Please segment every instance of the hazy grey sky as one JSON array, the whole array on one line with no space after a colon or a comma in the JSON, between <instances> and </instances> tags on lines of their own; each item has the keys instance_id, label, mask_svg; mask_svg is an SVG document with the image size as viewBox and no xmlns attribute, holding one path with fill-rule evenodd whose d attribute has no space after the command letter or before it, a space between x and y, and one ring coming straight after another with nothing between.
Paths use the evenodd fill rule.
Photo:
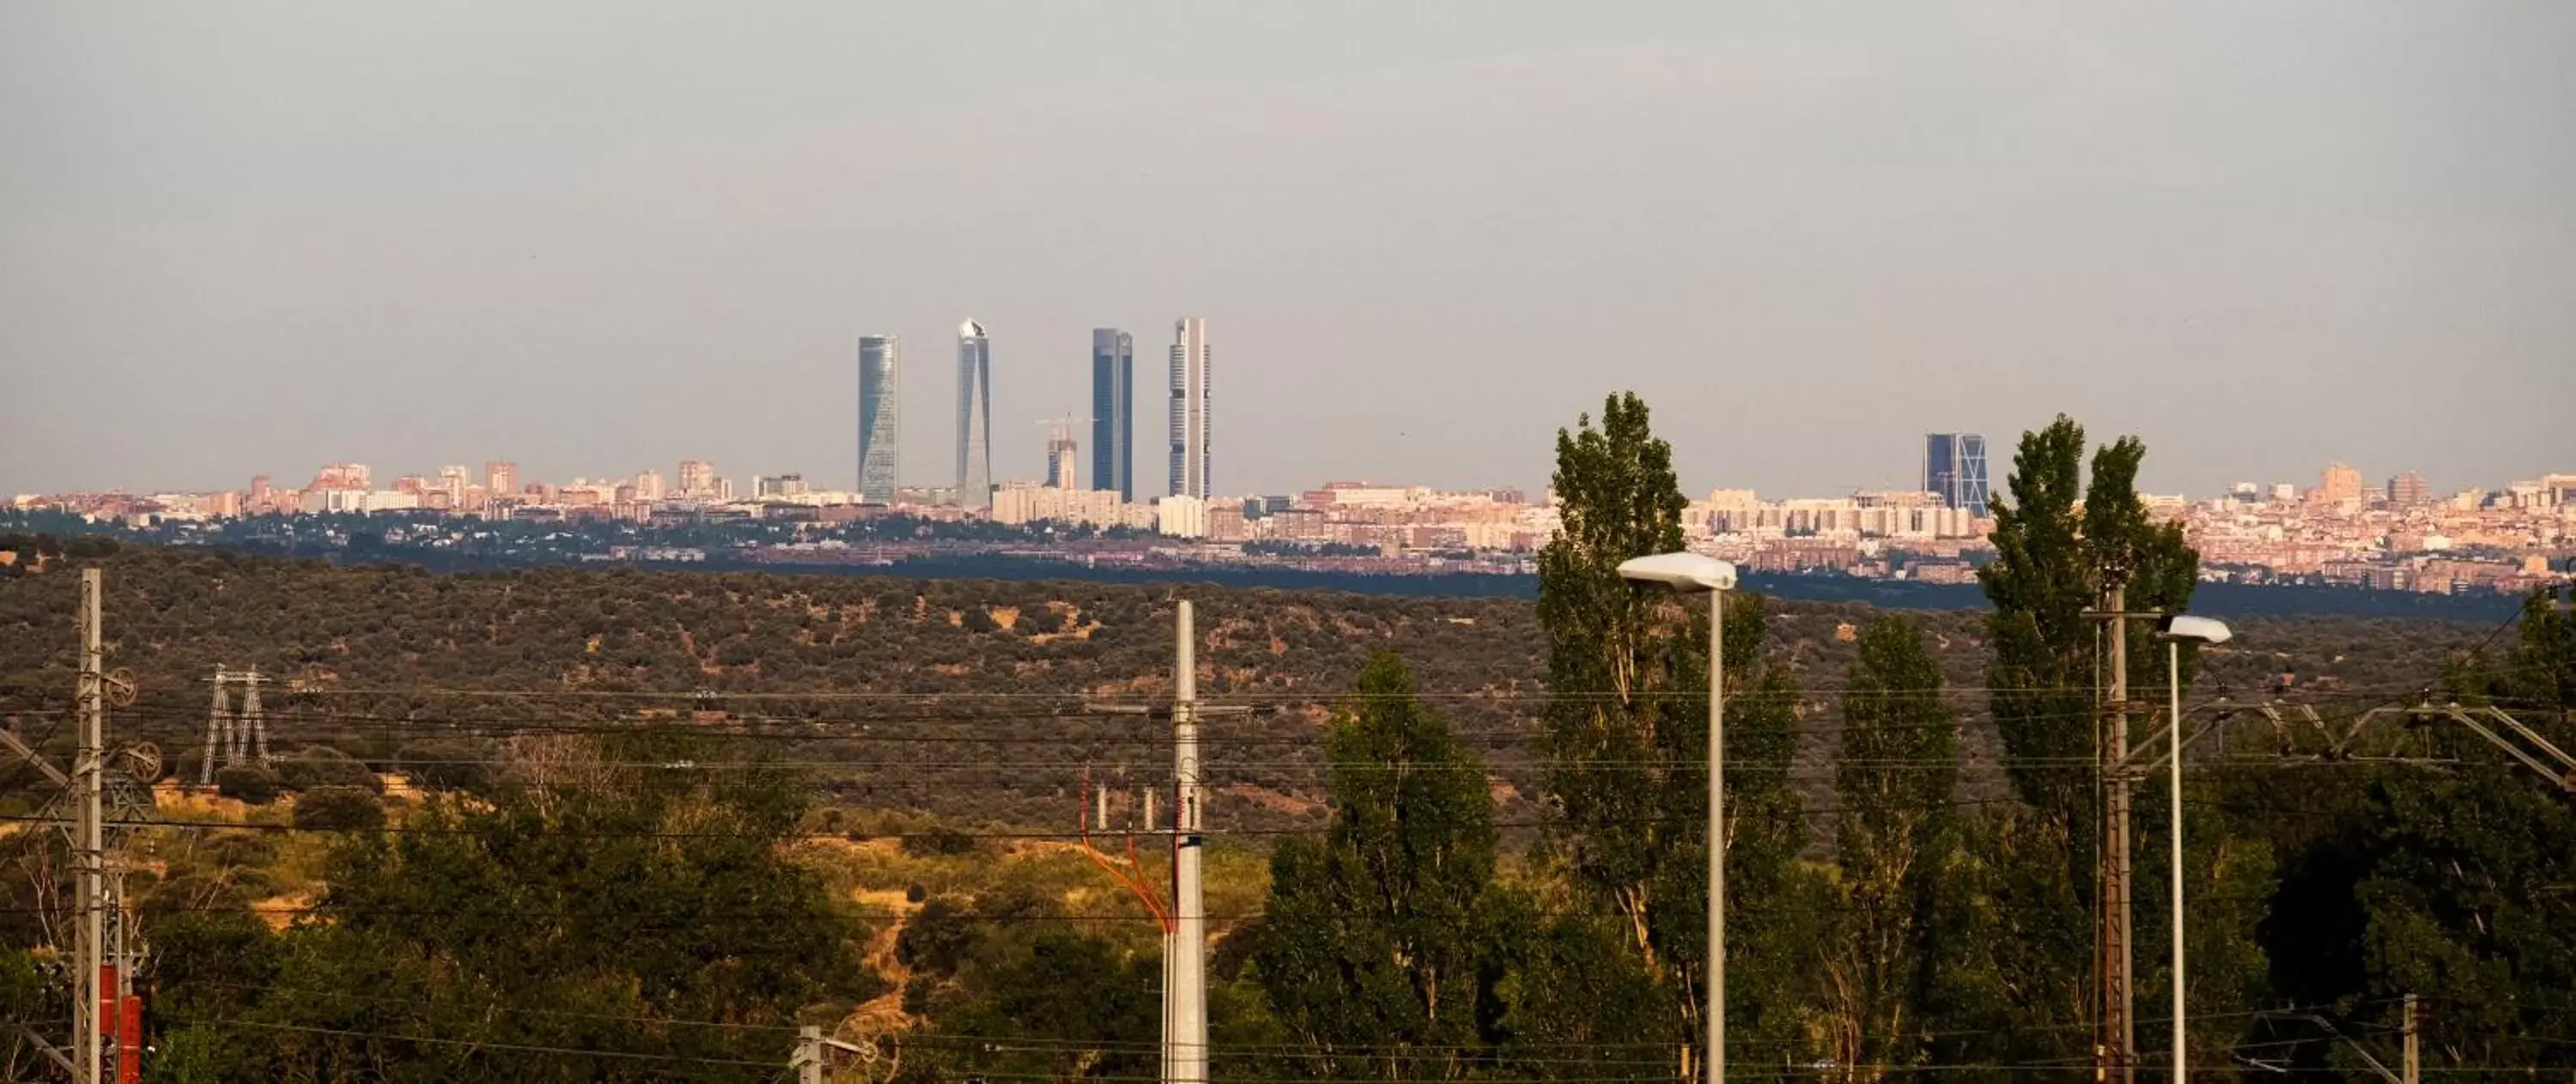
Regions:
<instances>
[{"instance_id":1,"label":"hazy grey sky","mask_svg":"<svg viewBox=\"0 0 2576 1084\"><path fill-rule=\"evenodd\" d=\"M953 327L972 315L993 333L996 474L1038 476L1043 417L1088 411L1088 328L1127 327L1139 345L1139 490L1161 489L1161 363L1175 316L1211 321L1218 490L1278 492L1341 476L1455 485L1544 484L1555 431L1617 387L1645 394L1693 492L1725 484L1818 495L1911 482L1924 430L1984 430L1998 449L2058 411L2149 440L2148 487L2206 493L2236 478L2311 482L2326 459L2354 461L2374 480L2412 466L2446 489L2576 465L2576 5L2439 2L1782 5L1547 3L100 4L0 4L0 491L241 486L256 471L296 483L345 457L391 474L510 457L535 476L618 475L708 457L730 476L794 470L838 488L855 481L855 336L902 335L905 481L947 482L955 391Z\"/></svg>"}]
</instances>

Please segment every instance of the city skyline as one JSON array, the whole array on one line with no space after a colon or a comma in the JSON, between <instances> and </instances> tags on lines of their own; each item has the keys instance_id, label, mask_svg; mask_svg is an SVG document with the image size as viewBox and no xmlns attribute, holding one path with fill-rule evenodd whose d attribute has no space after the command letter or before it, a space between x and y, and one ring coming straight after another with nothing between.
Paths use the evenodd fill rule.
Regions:
<instances>
[{"instance_id":1,"label":"city skyline","mask_svg":"<svg viewBox=\"0 0 2576 1084\"><path fill-rule=\"evenodd\" d=\"M2564 447L2556 415L2576 394L2576 210L2551 181L2576 171L2576 127L2563 123L2576 13L2564 4L2243 9L1898 8L1869 15L1672 3L1609 21L1558 5L1494 3L1467 20L1438 10L1203 11L1144 3L1108 20L1055 9L823 9L776 21L713 10L633 15L610 50L579 13L512 9L506 38L473 3L323 20L280 8L158 14L45 3L0 10L0 132L14 150L0 170L0 489L237 485L240 470L357 455L431 465L488 448L562 475L663 458L666 448L835 476L851 469L849 337L863 330L937 343L962 311L988 316L1011 364L994 389L996 472L1041 458L1035 419L1081 409L1088 331L1207 313L1228 341L1223 489L1267 490L1347 474L1543 485L1556 431L1622 388L1651 402L1683 474L1808 493L1905 483L1913 431L1937 425L2009 440L2063 410L2098 434L2143 436L2147 488L2208 493L2241 478L2304 478L2322 455L2492 484ZM947 425L911 425L901 439L917 465L950 460ZM911 380L907 413L942 417L945 380ZM909 42L861 66L830 42Z\"/></svg>"},{"instance_id":2,"label":"city skyline","mask_svg":"<svg viewBox=\"0 0 2576 1084\"><path fill-rule=\"evenodd\" d=\"M1114 491L1082 488L1075 418L1050 421L1046 483L1009 482L992 491L990 509L961 507L953 488L899 489L891 507L813 484L800 474L758 475L739 488L704 460L682 461L676 494L652 467L631 476L515 485L515 464L487 462L482 486L462 463L386 479L368 463L325 463L305 485L280 488L263 475L247 491L145 495L65 494L11 501L17 511L82 516L95 528L140 531L185 544L373 535L305 518L313 514L388 514L384 538L435 549L513 537L559 559L702 562L718 551L765 562L828 563L956 556L957 525L996 551L1073 563L1260 564L1329 557L1345 570L1416 576L1450 571L1521 572L1563 524L1552 501L1515 488L1450 490L1343 479L1292 494L1122 502ZM2239 484L2215 499L2141 493L2141 512L2179 525L2200 555L2200 577L2231 582L2337 585L2382 591L2513 594L2566 579L2576 544L2576 473L2548 473L2501 488L2435 495L2414 471L2370 487L2352 464L2332 462L2313 486ZM1974 582L1981 555L1995 555L1994 520L1976 511L1981 440L1974 434L1929 434L1923 452L1925 490L1803 497L1727 487L1685 497L1678 521L1687 545L1754 570L1961 585ZM764 556L737 547L792 539ZM610 541L605 552L583 548L582 537ZM618 523L606 537L578 525Z\"/></svg>"},{"instance_id":3,"label":"city skyline","mask_svg":"<svg viewBox=\"0 0 2576 1084\"><path fill-rule=\"evenodd\" d=\"M255 498L263 489L282 493L301 489L383 491L399 483L447 483L452 477L494 494L517 494L526 486L586 487L652 479L657 495L714 500L721 491L777 479L793 479L804 493L843 495L853 504L920 504L928 493L955 507L955 488L950 479L898 478L895 502L869 500L864 489L790 463L724 467L706 459L680 459L675 477L665 486L654 467L631 474L527 470L516 460L485 460L481 482L462 465L379 470L373 457L352 455L319 464L255 470L246 485L59 487L0 494L0 502L70 496L202 495L229 491ZM2303 475L2284 479L2248 476L2209 490L2139 488L2149 502L2270 499L2274 500L2389 501L2399 506L2452 502L2465 492L2497 497L2535 477L2558 479L2576 476L2551 468L2567 465L2563 456L2493 479L2436 480L2413 468L2382 473L2340 460L2323 459ZM1922 494L1981 517L1990 514L1982 497L2001 490L2010 477L1987 479L1984 435L1968 433L1933 433L1912 437L1912 470L1902 482L1811 491L1766 486L1743 477L1679 478L1681 490L1695 500L1710 494L1761 495L1764 499L1830 500L1848 497ZM1038 420L1048 434L1036 463L994 472L992 487L1055 486L1069 465L1077 490L1104 490L1082 472L1093 457L1082 455L1080 417ZM1348 476L1313 478L1275 489L1215 490L1208 497L1218 500L1272 498L1311 490L1315 485L1415 489L1439 492L1545 492L1546 486L1528 487L1486 479L1427 479L1388 472L1363 472ZM1943 441L1951 441L1960 465L1944 485L1935 464ZM1149 505L1169 495L1148 493L1138 503Z\"/></svg>"}]
</instances>

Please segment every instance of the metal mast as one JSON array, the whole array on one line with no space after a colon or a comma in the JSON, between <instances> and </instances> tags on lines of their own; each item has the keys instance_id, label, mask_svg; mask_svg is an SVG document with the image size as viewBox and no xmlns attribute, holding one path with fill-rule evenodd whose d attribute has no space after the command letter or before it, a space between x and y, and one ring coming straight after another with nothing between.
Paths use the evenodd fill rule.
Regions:
<instances>
[{"instance_id":1,"label":"metal mast","mask_svg":"<svg viewBox=\"0 0 2576 1084\"><path fill-rule=\"evenodd\" d=\"M2097 1078L2125 1084L2133 1080L2137 1060L2133 996L2131 786L2128 726L2127 615L2124 584L2115 576L2107 591L2101 618L2108 622L2108 692L2102 706L2105 731L2100 747L2098 767L2103 787L2101 830L2098 837L2096 915L2096 949L2100 979L2098 1011Z\"/></svg>"},{"instance_id":2,"label":"metal mast","mask_svg":"<svg viewBox=\"0 0 2576 1084\"><path fill-rule=\"evenodd\" d=\"M81 570L81 651L77 693L79 744L73 767L77 810L75 847L77 926L73 1054L75 1084L99 1084L102 1064L103 1001L102 972L106 949L103 805L104 683L101 619L102 571L94 567Z\"/></svg>"},{"instance_id":3,"label":"metal mast","mask_svg":"<svg viewBox=\"0 0 2576 1084\"><path fill-rule=\"evenodd\" d=\"M201 764L200 785L212 784L218 750L228 747L231 714L227 693L226 672L219 663L211 680L212 694L209 711L205 748Z\"/></svg>"},{"instance_id":4,"label":"metal mast","mask_svg":"<svg viewBox=\"0 0 2576 1084\"><path fill-rule=\"evenodd\" d=\"M265 680L256 667L234 676L246 686L238 729L247 731L252 746L251 753L262 766L272 765L274 761L269 751L259 690L260 684Z\"/></svg>"}]
</instances>

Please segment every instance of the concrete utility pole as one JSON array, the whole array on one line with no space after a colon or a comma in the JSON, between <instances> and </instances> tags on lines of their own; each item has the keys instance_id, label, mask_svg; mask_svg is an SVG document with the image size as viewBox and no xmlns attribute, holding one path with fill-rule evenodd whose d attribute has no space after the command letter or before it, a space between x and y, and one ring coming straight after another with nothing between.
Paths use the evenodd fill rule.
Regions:
<instances>
[{"instance_id":1,"label":"concrete utility pole","mask_svg":"<svg viewBox=\"0 0 2576 1084\"><path fill-rule=\"evenodd\" d=\"M73 1072L75 1084L101 1084L102 1038L106 1023L101 1011L108 993L101 988L105 955L105 859L103 797L105 683L101 621L102 571L94 567L81 570L81 652L77 691L79 738L73 770L76 798L75 850L77 924Z\"/></svg>"},{"instance_id":2,"label":"concrete utility pole","mask_svg":"<svg viewBox=\"0 0 2576 1084\"><path fill-rule=\"evenodd\" d=\"M1207 1017L1205 994L1206 924L1203 881L1205 791L1198 743L1200 722L1209 717L1250 715L1254 709L1248 705L1205 706L1197 703L1194 614L1192 603L1181 600L1176 614L1175 695L1169 711L1173 726L1174 764L1172 823L1171 906L1164 947L1164 993L1160 1080L1168 1084L1205 1084L1208 1070ZM1142 705L1095 705L1087 709L1108 714L1155 715L1155 709ZM1144 831L1153 831L1155 811L1150 789L1140 802Z\"/></svg>"},{"instance_id":3,"label":"concrete utility pole","mask_svg":"<svg viewBox=\"0 0 2576 1084\"><path fill-rule=\"evenodd\" d=\"M1169 1010L1171 1023L1167 1040L1168 1084L1202 1084L1207 1078L1205 975L1206 921L1203 886L1203 790L1196 700L1194 616L1191 601L1178 602L1173 716L1175 779L1173 850L1173 952L1169 958Z\"/></svg>"},{"instance_id":4,"label":"concrete utility pole","mask_svg":"<svg viewBox=\"0 0 2576 1084\"><path fill-rule=\"evenodd\" d=\"M798 1084L824 1084L823 1041L820 1025L804 1025L799 1028L798 1044L792 1065L798 1070Z\"/></svg>"},{"instance_id":5,"label":"concrete utility pole","mask_svg":"<svg viewBox=\"0 0 2576 1084\"><path fill-rule=\"evenodd\" d=\"M875 1043L855 1044L825 1036L820 1025L801 1025L798 1030L797 1046L791 1056L790 1067L796 1072L798 1084L824 1084L827 1050L834 1049L855 1055L863 1066L873 1067L880 1056Z\"/></svg>"}]
</instances>

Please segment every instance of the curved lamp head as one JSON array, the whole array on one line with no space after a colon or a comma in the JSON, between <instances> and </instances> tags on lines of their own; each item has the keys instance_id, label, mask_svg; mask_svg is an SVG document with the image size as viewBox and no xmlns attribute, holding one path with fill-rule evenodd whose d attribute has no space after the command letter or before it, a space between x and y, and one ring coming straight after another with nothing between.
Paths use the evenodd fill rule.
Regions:
<instances>
[{"instance_id":1,"label":"curved lamp head","mask_svg":"<svg viewBox=\"0 0 2576 1084\"><path fill-rule=\"evenodd\" d=\"M1691 593L1732 590L1736 585L1737 571L1730 563L1700 554L1688 552L1677 552L1635 558L1622 562L1616 570L1622 578L1631 582L1660 584L1678 592Z\"/></svg>"},{"instance_id":2,"label":"curved lamp head","mask_svg":"<svg viewBox=\"0 0 2576 1084\"><path fill-rule=\"evenodd\" d=\"M2171 641L2210 644L2225 643L2233 634L2226 624L2215 619L2174 613L2159 620L2157 638Z\"/></svg>"}]
</instances>

